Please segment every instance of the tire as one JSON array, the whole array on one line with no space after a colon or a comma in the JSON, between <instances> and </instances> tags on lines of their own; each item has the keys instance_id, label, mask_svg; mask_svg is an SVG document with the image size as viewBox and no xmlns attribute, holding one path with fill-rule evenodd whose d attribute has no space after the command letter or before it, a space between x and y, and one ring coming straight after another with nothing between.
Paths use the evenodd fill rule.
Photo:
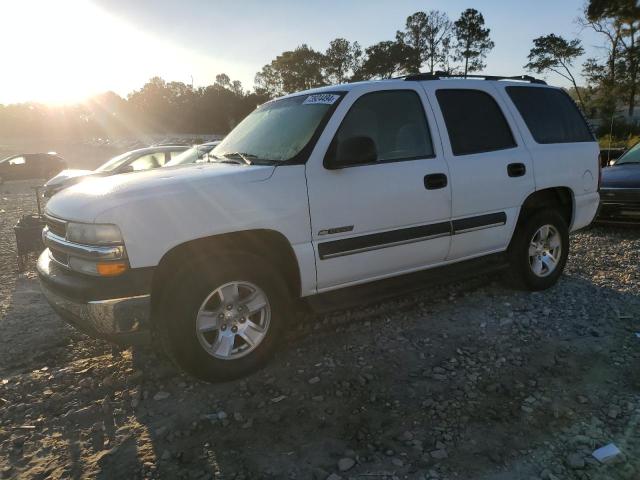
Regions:
<instances>
[{"instance_id":1,"label":"tire","mask_svg":"<svg viewBox=\"0 0 640 480\"><path fill-rule=\"evenodd\" d=\"M190 263L180 270L169 285L164 288L158 332L164 348L175 363L190 374L205 381L222 381L235 379L246 375L264 366L275 351L286 323L289 310L289 298L287 286L281 276L271 265L260 258L246 255L233 254L224 256L206 256ZM259 312L250 312L262 303L266 304ZM243 303L252 298L252 303ZM247 340L254 342L253 347Z\"/></svg>"},{"instance_id":2,"label":"tire","mask_svg":"<svg viewBox=\"0 0 640 480\"><path fill-rule=\"evenodd\" d=\"M559 212L552 210L543 210L534 213L518 226L508 251L509 261L513 280L520 287L528 290L537 291L547 289L556 284L565 267L569 251L569 237L567 224ZM545 232L549 233L545 239Z\"/></svg>"}]
</instances>

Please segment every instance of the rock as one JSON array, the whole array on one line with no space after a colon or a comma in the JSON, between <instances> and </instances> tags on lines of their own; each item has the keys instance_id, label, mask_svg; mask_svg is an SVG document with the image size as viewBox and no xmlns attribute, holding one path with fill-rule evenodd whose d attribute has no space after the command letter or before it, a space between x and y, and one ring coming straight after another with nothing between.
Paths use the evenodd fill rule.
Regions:
<instances>
[{"instance_id":1,"label":"rock","mask_svg":"<svg viewBox=\"0 0 640 480\"><path fill-rule=\"evenodd\" d=\"M431 457L437 460L440 460L448 458L447 450L443 449L439 449L430 452Z\"/></svg>"},{"instance_id":2,"label":"rock","mask_svg":"<svg viewBox=\"0 0 640 480\"><path fill-rule=\"evenodd\" d=\"M574 453L567 456L566 461L567 466L572 469L583 469L585 466L585 461L583 455L582 455L578 453Z\"/></svg>"},{"instance_id":3,"label":"rock","mask_svg":"<svg viewBox=\"0 0 640 480\"><path fill-rule=\"evenodd\" d=\"M272 404L273 403L278 403L286 399L286 397L285 395L281 395L279 396L271 399Z\"/></svg>"},{"instance_id":4,"label":"rock","mask_svg":"<svg viewBox=\"0 0 640 480\"><path fill-rule=\"evenodd\" d=\"M168 399L171 395L169 392L163 391L159 391L153 396L153 400L156 401L160 401Z\"/></svg>"},{"instance_id":5,"label":"rock","mask_svg":"<svg viewBox=\"0 0 640 480\"><path fill-rule=\"evenodd\" d=\"M620 408L614 405L610 407L607 414L609 418L614 419L616 419L620 414Z\"/></svg>"},{"instance_id":6,"label":"rock","mask_svg":"<svg viewBox=\"0 0 640 480\"><path fill-rule=\"evenodd\" d=\"M552 473L549 469L545 469L541 472L540 477L543 480L559 480L557 476Z\"/></svg>"},{"instance_id":7,"label":"rock","mask_svg":"<svg viewBox=\"0 0 640 480\"><path fill-rule=\"evenodd\" d=\"M327 471L321 468L317 467L318 468L314 468L312 472L312 476L313 480L327 480L327 478L331 475Z\"/></svg>"},{"instance_id":8,"label":"rock","mask_svg":"<svg viewBox=\"0 0 640 480\"><path fill-rule=\"evenodd\" d=\"M113 375L107 375L103 380L102 382L105 387L110 388L114 386L115 381Z\"/></svg>"},{"instance_id":9,"label":"rock","mask_svg":"<svg viewBox=\"0 0 640 480\"><path fill-rule=\"evenodd\" d=\"M345 450L344 455L346 457L353 458L353 459L357 458L358 455L355 450Z\"/></svg>"},{"instance_id":10,"label":"rock","mask_svg":"<svg viewBox=\"0 0 640 480\"><path fill-rule=\"evenodd\" d=\"M222 421L228 418L228 415L223 411L219 411L216 416L217 416L218 419Z\"/></svg>"},{"instance_id":11,"label":"rock","mask_svg":"<svg viewBox=\"0 0 640 480\"><path fill-rule=\"evenodd\" d=\"M170 451L165 449L162 454L161 459L161 460L166 461L170 460L171 459L171 455Z\"/></svg>"},{"instance_id":12,"label":"rock","mask_svg":"<svg viewBox=\"0 0 640 480\"><path fill-rule=\"evenodd\" d=\"M397 467L403 467L404 465L404 463L402 459L395 457L391 460L393 465Z\"/></svg>"},{"instance_id":13,"label":"rock","mask_svg":"<svg viewBox=\"0 0 640 480\"><path fill-rule=\"evenodd\" d=\"M311 384L315 384L320 382L320 377L316 376L308 380L308 383Z\"/></svg>"},{"instance_id":14,"label":"rock","mask_svg":"<svg viewBox=\"0 0 640 480\"><path fill-rule=\"evenodd\" d=\"M355 466L356 462L354 459L346 457L342 458L338 461L338 467L339 471L344 472L348 471L349 470Z\"/></svg>"},{"instance_id":15,"label":"rock","mask_svg":"<svg viewBox=\"0 0 640 480\"><path fill-rule=\"evenodd\" d=\"M333 473L326 478L326 480L342 480L342 477L340 475Z\"/></svg>"}]
</instances>

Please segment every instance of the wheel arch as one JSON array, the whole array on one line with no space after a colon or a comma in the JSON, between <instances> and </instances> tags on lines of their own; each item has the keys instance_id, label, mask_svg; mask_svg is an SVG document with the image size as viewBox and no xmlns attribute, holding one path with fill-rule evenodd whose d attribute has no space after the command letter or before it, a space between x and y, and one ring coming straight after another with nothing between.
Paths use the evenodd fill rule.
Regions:
<instances>
[{"instance_id":1,"label":"wheel arch","mask_svg":"<svg viewBox=\"0 0 640 480\"><path fill-rule=\"evenodd\" d=\"M290 293L295 298L301 295L301 282L299 265L291 244L283 234L277 231L268 229L254 229L199 238L177 245L164 254L153 275L151 290L152 312L158 308L160 299L164 296L163 290L169 278L188 261L217 252L221 252L256 255L268 261L273 268L282 273Z\"/></svg>"},{"instance_id":2,"label":"wheel arch","mask_svg":"<svg viewBox=\"0 0 640 480\"><path fill-rule=\"evenodd\" d=\"M573 191L568 187L554 187L538 190L532 193L526 198L521 207L516 225L520 226L526 218L538 211L547 208L556 208L565 220L570 230L575 211L575 204Z\"/></svg>"}]
</instances>

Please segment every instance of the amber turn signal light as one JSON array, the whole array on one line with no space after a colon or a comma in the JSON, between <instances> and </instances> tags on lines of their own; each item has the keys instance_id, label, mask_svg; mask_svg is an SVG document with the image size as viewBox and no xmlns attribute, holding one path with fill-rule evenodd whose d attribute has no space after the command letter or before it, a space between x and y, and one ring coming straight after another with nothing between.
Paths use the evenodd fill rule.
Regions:
<instances>
[{"instance_id":1,"label":"amber turn signal light","mask_svg":"<svg viewBox=\"0 0 640 480\"><path fill-rule=\"evenodd\" d=\"M119 275L123 273L127 270L127 264L123 262L111 262L109 263L97 263L96 267L97 273L101 276L115 276Z\"/></svg>"}]
</instances>

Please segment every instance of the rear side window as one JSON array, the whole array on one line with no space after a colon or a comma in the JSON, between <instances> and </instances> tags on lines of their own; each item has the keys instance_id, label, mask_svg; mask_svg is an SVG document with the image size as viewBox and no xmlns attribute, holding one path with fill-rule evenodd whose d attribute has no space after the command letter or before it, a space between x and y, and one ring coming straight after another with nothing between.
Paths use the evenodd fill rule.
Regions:
<instances>
[{"instance_id":1,"label":"rear side window","mask_svg":"<svg viewBox=\"0 0 640 480\"><path fill-rule=\"evenodd\" d=\"M535 141L541 144L587 142L594 141L593 135L576 105L565 91L550 88L510 86L506 88L508 94L523 118Z\"/></svg>"},{"instance_id":2,"label":"rear side window","mask_svg":"<svg viewBox=\"0 0 640 480\"><path fill-rule=\"evenodd\" d=\"M442 89L436 91L436 96L443 115L452 149L454 155L463 155L487 152L512 148L516 146L512 133L503 113L493 97L483 91L467 89Z\"/></svg>"}]
</instances>

